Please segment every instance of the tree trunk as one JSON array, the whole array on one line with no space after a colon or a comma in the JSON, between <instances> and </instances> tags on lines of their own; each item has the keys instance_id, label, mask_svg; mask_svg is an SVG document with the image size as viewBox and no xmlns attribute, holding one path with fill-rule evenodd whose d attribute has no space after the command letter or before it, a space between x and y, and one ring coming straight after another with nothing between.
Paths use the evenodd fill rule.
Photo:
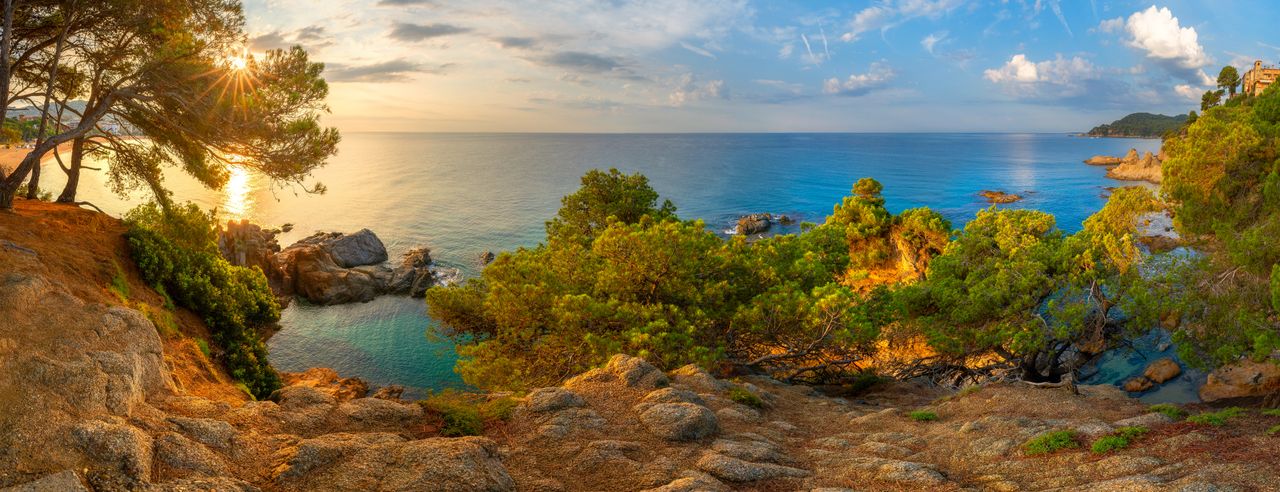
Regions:
<instances>
[{"instance_id":1,"label":"tree trunk","mask_svg":"<svg viewBox=\"0 0 1280 492\"><path fill-rule=\"evenodd\" d=\"M57 199L57 202L64 203L74 203L76 198L84 150L86 137L79 137L73 140L71 152L70 165L67 171L67 181L61 194Z\"/></svg>"},{"instance_id":2,"label":"tree trunk","mask_svg":"<svg viewBox=\"0 0 1280 492\"><path fill-rule=\"evenodd\" d=\"M13 210L13 196L26 177L31 168L37 165L43 156L58 145L82 136L95 126L98 121L107 114L110 108L115 102L114 94L107 94L99 104L90 111L86 111L78 125L69 131L56 135L30 151L22 160L15 171L0 183L0 210Z\"/></svg>"},{"instance_id":3,"label":"tree trunk","mask_svg":"<svg viewBox=\"0 0 1280 492\"><path fill-rule=\"evenodd\" d=\"M66 39L73 17L69 15L59 35L54 54L51 60L41 114L41 121L37 138L37 145L43 141L46 132L50 101L54 99L54 92L59 66L60 58L62 54ZM39 183L41 171L41 167L38 162L32 169L26 197L31 200L39 197ZM61 108L58 113L59 120L55 125L61 125L61 117L62 113Z\"/></svg>"}]
</instances>

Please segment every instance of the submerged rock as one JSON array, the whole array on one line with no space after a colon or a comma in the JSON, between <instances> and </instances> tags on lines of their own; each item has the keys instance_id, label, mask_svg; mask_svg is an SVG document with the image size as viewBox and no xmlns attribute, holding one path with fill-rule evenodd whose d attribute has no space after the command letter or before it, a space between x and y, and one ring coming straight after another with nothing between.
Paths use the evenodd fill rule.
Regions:
<instances>
[{"instance_id":1,"label":"submerged rock","mask_svg":"<svg viewBox=\"0 0 1280 492\"><path fill-rule=\"evenodd\" d=\"M978 192L979 196L986 198L989 203L996 204L1005 204L1017 202L1024 198L1020 195L997 190L985 190Z\"/></svg>"}]
</instances>

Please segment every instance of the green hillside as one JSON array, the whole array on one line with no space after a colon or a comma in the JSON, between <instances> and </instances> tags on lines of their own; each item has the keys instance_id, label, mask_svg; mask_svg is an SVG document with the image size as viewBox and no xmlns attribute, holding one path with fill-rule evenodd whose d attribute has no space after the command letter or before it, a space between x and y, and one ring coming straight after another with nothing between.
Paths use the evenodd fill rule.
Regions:
<instances>
[{"instance_id":1,"label":"green hillside","mask_svg":"<svg viewBox=\"0 0 1280 492\"><path fill-rule=\"evenodd\" d=\"M1167 132L1177 128L1186 123L1187 115L1170 116L1150 113L1133 113L1111 123L1097 126L1090 130L1086 135L1098 137L1139 137L1154 138L1163 136Z\"/></svg>"}]
</instances>

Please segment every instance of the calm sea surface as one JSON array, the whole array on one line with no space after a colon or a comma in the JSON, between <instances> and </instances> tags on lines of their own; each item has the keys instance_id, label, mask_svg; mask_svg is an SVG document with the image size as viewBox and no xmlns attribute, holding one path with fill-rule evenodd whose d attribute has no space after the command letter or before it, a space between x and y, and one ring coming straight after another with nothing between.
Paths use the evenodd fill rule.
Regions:
<instances>
[{"instance_id":1,"label":"calm sea surface","mask_svg":"<svg viewBox=\"0 0 1280 492\"><path fill-rule=\"evenodd\" d=\"M1104 177L1105 169L1081 163L1094 154L1123 155L1129 148L1157 152L1159 140L1091 139L1055 134L455 134L345 133L339 154L315 176L330 190L324 195L299 194L289 189L271 189L262 178L237 170L224 191L205 191L184 175L167 178L178 199L218 208L223 218L245 218L269 227L292 223L295 230L280 237L283 246L316 231L353 231L366 227L376 232L387 245L394 261L410 247L429 245L437 262L476 276L478 253L536 245L543 237L544 222L555 214L561 197L576 190L580 176L589 169L614 167L647 175L656 191L676 204L682 218L700 218L718 232L729 228L738 215L755 212L785 213L819 222L862 176L882 181L887 205L894 211L927 205L950 218L957 227L988 204L975 194L987 188L1023 194L1028 198L1011 206L1038 209L1056 214L1060 227L1072 232L1105 202L1106 188L1120 184ZM363 304L316 308L296 302L282 314L283 329L269 341L272 363L284 372L323 365L379 385L403 384L413 392L462 385L452 368L456 357L449 343L430 338L433 326L420 299L385 297ZM104 191L101 172L83 178L81 197L118 216L144 195L122 200ZM45 169L45 188L60 189L63 179L55 164Z\"/></svg>"}]
</instances>

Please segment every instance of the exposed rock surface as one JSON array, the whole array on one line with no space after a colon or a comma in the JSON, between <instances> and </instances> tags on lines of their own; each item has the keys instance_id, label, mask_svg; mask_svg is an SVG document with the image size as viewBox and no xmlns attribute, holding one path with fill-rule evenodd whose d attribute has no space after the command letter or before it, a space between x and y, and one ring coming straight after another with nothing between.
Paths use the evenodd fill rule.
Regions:
<instances>
[{"instance_id":1,"label":"exposed rock surface","mask_svg":"<svg viewBox=\"0 0 1280 492\"><path fill-rule=\"evenodd\" d=\"M1156 155L1146 152L1140 156L1135 149L1131 149L1123 158L1098 155L1086 160L1085 163L1090 165L1113 166L1107 173L1107 177L1118 180L1133 181L1144 181L1159 184L1162 178L1161 163L1164 159L1163 149Z\"/></svg>"},{"instance_id":2,"label":"exposed rock surface","mask_svg":"<svg viewBox=\"0 0 1280 492\"><path fill-rule=\"evenodd\" d=\"M989 203L996 204L1005 204L1017 202L1023 199L1021 195L1009 193L1003 191L993 190L982 190L978 195L984 197Z\"/></svg>"},{"instance_id":3,"label":"exposed rock surface","mask_svg":"<svg viewBox=\"0 0 1280 492\"><path fill-rule=\"evenodd\" d=\"M1208 376L1206 383L1201 387L1199 393L1202 400L1208 402L1241 398L1254 398L1265 397L1280 392L1280 366L1272 361L1255 362L1250 360L1246 360L1212 371Z\"/></svg>"},{"instance_id":4,"label":"exposed rock surface","mask_svg":"<svg viewBox=\"0 0 1280 492\"><path fill-rule=\"evenodd\" d=\"M740 235L750 235L759 234L767 231L773 225L773 218L772 214L766 213L757 213L743 216L738 219L736 226L736 233Z\"/></svg>"},{"instance_id":5,"label":"exposed rock surface","mask_svg":"<svg viewBox=\"0 0 1280 492\"><path fill-rule=\"evenodd\" d=\"M1123 385L1124 390L1130 392L1143 392L1148 390L1175 378L1181 374L1182 370L1178 363L1171 358L1166 357L1151 362L1144 370L1142 374L1129 379Z\"/></svg>"},{"instance_id":6,"label":"exposed rock surface","mask_svg":"<svg viewBox=\"0 0 1280 492\"><path fill-rule=\"evenodd\" d=\"M295 243L273 257L274 275L283 294L296 294L315 304L337 304L353 302L365 302L384 294L407 294L419 297L436 282L436 273L433 269L429 248L415 248L404 255L399 266L392 268L386 265L387 253L382 243L372 231L364 229L348 236L341 233L318 233Z\"/></svg>"}]
</instances>

